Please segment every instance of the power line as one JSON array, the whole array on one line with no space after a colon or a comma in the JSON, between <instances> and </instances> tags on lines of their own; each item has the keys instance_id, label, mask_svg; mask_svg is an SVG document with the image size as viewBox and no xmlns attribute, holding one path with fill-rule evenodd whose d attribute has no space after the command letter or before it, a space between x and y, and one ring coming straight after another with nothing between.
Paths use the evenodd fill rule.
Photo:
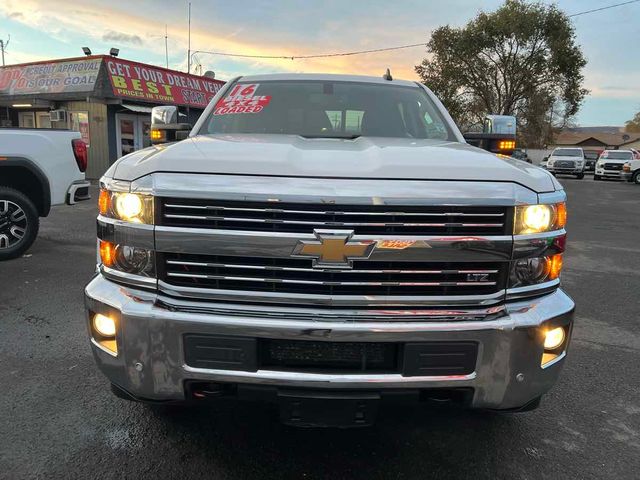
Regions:
<instances>
[{"instance_id":1,"label":"power line","mask_svg":"<svg viewBox=\"0 0 640 480\"><path fill-rule=\"evenodd\" d=\"M404 45L382 48L366 50L334 53L310 55L280 55L276 56L272 55L257 55L239 54L223 52L206 51L198 50L193 52L192 54L201 53L221 56L246 58L267 59L288 59L292 60L299 59L326 58L331 57L350 56L370 53L374 53L388 51L426 46L426 42L421 43Z\"/></svg>"},{"instance_id":2,"label":"power line","mask_svg":"<svg viewBox=\"0 0 640 480\"><path fill-rule=\"evenodd\" d=\"M634 3L640 2L640 0L631 0L629 1L598 8L580 12L573 14L567 16L569 17L574 17L582 15L591 13L605 10L617 7Z\"/></svg>"},{"instance_id":3,"label":"power line","mask_svg":"<svg viewBox=\"0 0 640 480\"><path fill-rule=\"evenodd\" d=\"M288 60L320 58L339 57L359 55L363 54L374 53L404 49L426 46L427 42L419 43L381 48L366 50L344 52L308 55L260 55L240 54L224 52L197 50L192 52L189 61L195 54L200 53L221 56L240 58L269 59L284 59ZM567 16L570 18L631 4L640 2L640 0L631 0L624 2L610 5L598 8L575 13Z\"/></svg>"}]
</instances>

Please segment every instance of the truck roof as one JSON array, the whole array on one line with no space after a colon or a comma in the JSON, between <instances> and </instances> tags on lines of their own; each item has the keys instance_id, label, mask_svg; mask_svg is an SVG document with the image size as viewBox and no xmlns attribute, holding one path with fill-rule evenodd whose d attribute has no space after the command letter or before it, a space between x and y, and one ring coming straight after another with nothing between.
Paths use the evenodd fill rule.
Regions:
<instances>
[{"instance_id":1,"label":"truck roof","mask_svg":"<svg viewBox=\"0 0 640 480\"><path fill-rule=\"evenodd\" d=\"M405 80L385 80L382 75L378 77L374 76L335 74L311 73L280 73L276 74L266 74L243 76L238 78L239 81L248 82L276 81L299 80L333 81L354 82L361 82L383 84L389 84L415 87L417 82Z\"/></svg>"}]
</instances>

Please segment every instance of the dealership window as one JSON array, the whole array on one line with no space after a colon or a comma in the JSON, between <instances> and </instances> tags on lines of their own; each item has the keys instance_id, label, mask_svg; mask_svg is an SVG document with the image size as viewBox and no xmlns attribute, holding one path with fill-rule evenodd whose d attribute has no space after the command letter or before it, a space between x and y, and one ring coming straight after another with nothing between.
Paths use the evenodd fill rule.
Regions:
<instances>
[{"instance_id":1,"label":"dealership window","mask_svg":"<svg viewBox=\"0 0 640 480\"><path fill-rule=\"evenodd\" d=\"M73 111L68 114L69 129L73 131L80 132L82 140L86 143L89 148L90 144L89 121L89 115L87 111Z\"/></svg>"},{"instance_id":2,"label":"dealership window","mask_svg":"<svg viewBox=\"0 0 640 480\"><path fill-rule=\"evenodd\" d=\"M151 145L150 137L151 119L149 115L140 115L121 113L116 113L116 123L117 127L116 136L118 147L118 157L122 156L137 150L147 147Z\"/></svg>"},{"instance_id":3,"label":"dealership window","mask_svg":"<svg viewBox=\"0 0 640 480\"><path fill-rule=\"evenodd\" d=\"M18 114L19 128L35 128L35 116L34 112L19 112Z\"/></svg>"},{"instance_id":4,"label":"dealership window","mask_svg":"<svg viewBox=\"0 0 640 480\"><path fill-rule=\"evenodd\" d=\"M47 111L43 112L36 112L36 122L37 128L51 128L52 126L50 117L50 113Z\"/></svg>"}]
</instances>

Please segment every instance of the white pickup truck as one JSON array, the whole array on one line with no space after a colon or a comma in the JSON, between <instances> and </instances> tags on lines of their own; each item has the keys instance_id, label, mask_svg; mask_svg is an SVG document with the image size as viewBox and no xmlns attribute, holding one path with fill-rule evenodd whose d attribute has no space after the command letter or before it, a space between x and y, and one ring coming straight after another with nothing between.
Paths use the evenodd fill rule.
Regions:
<instances>
[{"instance_id":1,"label":"white pickup truck","mask_svg":"<svg viewBox=\"0 0 640 480\"><path fill-rule=\"evenodd\" d=\"M275 402L285 423L301 426L360 426L372 423L379 403L402 400L460 404L474 408L513 411L532 410L556 381L569 348L574 303L560 288L567 214L565 191L550 173L522 161L470 146L436 96L422 83L392 79L388 72L384 77L308 74L262 75L232 79L218 92L185 140L135 152L119 159L100 180L98 228L99 271L85 289L86 321L95 360L119 397L156 404L216 402L220 397ZM155 107L152 128L169 140L168 125L179 125L176 106ZM490 134L486 139L468 136L472 141L515 145Z\"/></svg>"},{"instance_id":2,"label":"white pickup truck","mask_svg":"<svg viewBox=\"0 0 640 480\"><path fill-rule=\"evenodd\" d=\"M66 203L73 204L79 201L89 199L89 184L84 175L87 165L87 149L79 133L65 130L37 129L9 129L1 128L0 133L0 261L17 257L26 251L33 243L37 235L39 227L39 217L47 217L51 206Z\"/></svg>"}]
</instances>

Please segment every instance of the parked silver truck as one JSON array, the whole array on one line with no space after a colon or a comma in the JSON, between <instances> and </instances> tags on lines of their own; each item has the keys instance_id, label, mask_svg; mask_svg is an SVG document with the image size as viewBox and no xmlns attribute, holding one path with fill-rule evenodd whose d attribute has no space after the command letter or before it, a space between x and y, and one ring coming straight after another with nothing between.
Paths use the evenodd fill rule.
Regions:
<instances>
[{"instance_id":1,"label":"parked silver truck","mask_svg":"<svg viewBox=\"0 0 640 480\"><path fill-rule=\"evenodd\" d=\"M569 347L574 302L559 288L567 213L565 191L550 173L527 163L469 146L441 103L428 88L416 82L359 76L280 74L231 79L212 101L185 140L137 151L117 161L100 181L98 229L99 271L85 289L87 324L95 360L119 397L156 404L205 402L227 397L274 402L284 422L296 425L368 425L374 420L379 403L401 399L457 403L473 408L506 411L532 410L557 380ZM162 131L162 119L173 125L178 116L167 106L154 127Z\"/></svg>"}]
</instances>

